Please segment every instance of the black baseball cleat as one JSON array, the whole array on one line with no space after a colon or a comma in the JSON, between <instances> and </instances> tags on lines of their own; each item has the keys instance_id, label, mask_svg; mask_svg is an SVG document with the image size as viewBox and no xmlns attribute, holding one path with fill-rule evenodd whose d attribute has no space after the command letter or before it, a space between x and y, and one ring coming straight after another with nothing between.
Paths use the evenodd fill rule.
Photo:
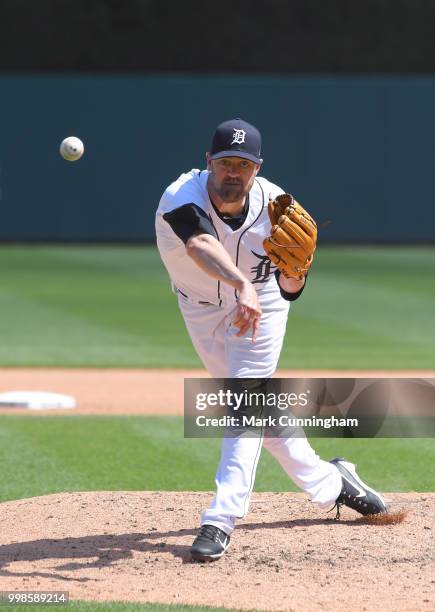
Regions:
<instances>
[{"instance_id":1,"label":"black baseball cleat","mask_svg":"<svg viewBox=\"0 0 435 612\"><path fill-rule=\"evenodd\" d=\"M387 507L383 499L378 493L363 482L356 473L355 465L346 461L342 458L333 458L330 462L334 464L340 472L342 479L342 489L334 507L338 508L336 518L340 518L340 506L344 504L363 515L371 515L387 512Z\"/></svg>"},{"instance_id":2,"label":"black baseball cleat","mask_svg":"<svg viewBox=\"0 0 435 612\"><path fill-rule=\"evenodd\" d=\"M203 525L193 543L191 550L191 558L198 561L213 561L221 558L229 546L230 538L224 531L213 525Z\"/></svg>"}]
</instances>

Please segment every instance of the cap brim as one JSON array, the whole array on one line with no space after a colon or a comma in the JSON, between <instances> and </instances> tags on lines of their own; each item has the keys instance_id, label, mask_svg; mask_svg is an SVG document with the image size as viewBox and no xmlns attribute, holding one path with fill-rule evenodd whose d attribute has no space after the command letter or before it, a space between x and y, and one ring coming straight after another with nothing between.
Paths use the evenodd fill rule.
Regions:
<instances>
[{"instance_id":1,"label":"cap brim","mask_svg":"<svg viewBox=\"0 0 435 612\"><path fill-rule=\"evenodd\" d=\"M218 159L226 157L239 157L253 162L257 164L261 165L263 161L262 159L250 154L246 152L235 150L229 150L225 151L220 151L220 152L210 156L210 159L215 160L213 159Z\"/></svg>"}]
</instances>

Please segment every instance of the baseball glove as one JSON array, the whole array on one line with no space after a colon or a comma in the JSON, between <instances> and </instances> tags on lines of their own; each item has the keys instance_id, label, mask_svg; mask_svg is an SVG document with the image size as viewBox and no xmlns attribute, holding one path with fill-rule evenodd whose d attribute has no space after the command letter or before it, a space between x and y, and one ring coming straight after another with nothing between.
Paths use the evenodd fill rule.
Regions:
<instances>
[{"instance_id":1,"label":"baseball glove","mask_svg":"<svg viewBox=\"0 0 435 612\"><path fill-rule=\"evenodd\" d=\"M302 279L308 271L312 263L317 239L317 226L315 221L303 207L289 194L278 195L274 200L269 200L268 213L272 226L271 235L263 241L263 248L271 261L286 278Z\"/></svg>"}]
</instances>

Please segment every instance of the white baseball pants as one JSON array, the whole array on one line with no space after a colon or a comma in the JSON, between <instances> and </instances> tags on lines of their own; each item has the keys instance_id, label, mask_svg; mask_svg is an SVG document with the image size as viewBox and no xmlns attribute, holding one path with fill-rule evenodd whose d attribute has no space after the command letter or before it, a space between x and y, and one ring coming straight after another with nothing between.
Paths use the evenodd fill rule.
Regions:
<instances>
[{"instance_id":1,"label":"white baseball pants","mask_svg":"<svg viewBox=\"0 0 435 612\"><path fill-rule=\"evenodd\" d=\"M306 438L269 438L225 437L222 444L221 457L216 476L216 494L211 504L201 515L201 524L215 525L228 534L234 530L236 519L246 516L255 479L255 473L263 444L277 460L295 484L309 494L311 501L325 508L333 505L341 490L341 476L334 465L319 458ZM271 378L276 369L284 337L289 308L289 303L283 300L277 305L276 299L264 300L261 304L263 312L257 341L253 345L251 332L240 338L236 336L238 330L232 324L235 313L213 305L193 304L179 294L179 305L188 331L197 352L211 376L215 378Z\"/></svg>"}]
</instances>

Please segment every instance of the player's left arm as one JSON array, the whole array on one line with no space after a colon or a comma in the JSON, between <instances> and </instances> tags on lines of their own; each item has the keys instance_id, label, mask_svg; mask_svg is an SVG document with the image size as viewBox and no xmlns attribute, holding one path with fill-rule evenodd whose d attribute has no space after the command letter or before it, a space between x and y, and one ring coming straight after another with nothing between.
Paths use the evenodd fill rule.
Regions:
<instances>
[{"instance_id":1,"label":"player's left arm","mask_svg":"<svg viewBox=\"0 0 435 612\"><path fill-rule=\"evenodd\" d=\"M281 295L285 300L290 301L294 301L299 298L303 291L305 287L306 281L306 276L302 279L291 278L287 278L276 269L275 275L280 291Z\"/></svg>"}]
</instances>

